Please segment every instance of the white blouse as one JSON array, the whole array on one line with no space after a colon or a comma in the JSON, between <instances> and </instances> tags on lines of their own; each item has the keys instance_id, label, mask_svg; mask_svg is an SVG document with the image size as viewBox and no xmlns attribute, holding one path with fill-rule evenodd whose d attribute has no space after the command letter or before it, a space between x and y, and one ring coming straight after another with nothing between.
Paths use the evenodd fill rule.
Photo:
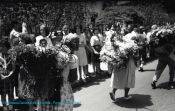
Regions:
<instances>
[{"instance_id":1,"label":"white blouse","mask_svg":"<svg viewBox=\"0 0 175 111\"><path fill-rule=\"evenodd\" d=\"M103 42L103 40L102 36L98 36L98 37L95 35L91 37L90 42L91 46L99 45L102 46Z\"/></svg>"}]
</instances>

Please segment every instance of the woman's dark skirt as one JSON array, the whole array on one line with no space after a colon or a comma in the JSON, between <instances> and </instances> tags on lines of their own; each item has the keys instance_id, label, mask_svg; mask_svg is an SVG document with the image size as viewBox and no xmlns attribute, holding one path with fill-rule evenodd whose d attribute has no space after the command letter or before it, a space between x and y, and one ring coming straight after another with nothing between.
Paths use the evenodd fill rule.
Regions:
<instances>
[{"instance_id":1,"label":"woman's dark skirt","mask_svg":"<svg viewBox=\"0 0 175 111\"><path fill-rule=\"evenodd\" d=\"M100 54L97 54L93 53L93 60L92 58L93 62L94 63L100 63ZM96 45L94 46L93 46L96 51L99 52L101 51L101 46L100 45Z\"/></svg>"},{"instance_id":2,"label":"woman's dark skirt","mask_svg":"<svg viewBox=\"0 0 175 111\"><path fill-rule=\"evenodd\" d=\"M0 94L2 95L6 94L13 95L13 89L14 88L13 85L14 87L11 76L10 78L7 78L3 80L0 80Z\"/></svg>"}]
</instances>

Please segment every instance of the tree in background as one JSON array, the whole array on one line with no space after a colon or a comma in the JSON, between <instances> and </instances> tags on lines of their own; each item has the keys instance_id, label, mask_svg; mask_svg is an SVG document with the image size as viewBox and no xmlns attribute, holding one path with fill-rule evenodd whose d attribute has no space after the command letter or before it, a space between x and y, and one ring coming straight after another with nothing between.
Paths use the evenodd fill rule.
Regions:
<instances>
[{"instance_id":1,"label":"tree in background","mask_svg":"<svg viewBox=\"0 0 175 111\"><path fill-rule=\"evenodd\" d=\"M84 25L84 19L86 11L84 7L84 2L48 2L50 3L44 2L28 2L16 3L10 2L12 3L4 3L0 4L0 15L2 19L2 29L3 35L4 35L8 36L12 28L11 26L11 22L15 20L19 21L22 25L22 22L26 22L28 31L30 33L38 35L39 33L39 26L41 23L45 23L49 28L51 32L60 28L65 24L67 24L71 27L74 27L74 25Z\"/></svg>"},{"instance_id":2,"label":"tree in background","mask_svg":"<svg viewBox=\"0 0 175 111\"><path fill-rule=\"evenodd\" d=\"M99 23L111 24L112 22L112 24L116 22L116 21L121 22L125 21L130 22L136 24L143 24L144 18L144 16L136 10L135 9L134 7L130 6L114 6L112 7L107 7L104 11L102 15L97 18L96 22Z\"/></svg>"},{"instance_id":3,"label":"tree in background","mask_svg":"<svg viewBox=\"0 0 175 111\"><path fill-rule=\"evenodd\" d=\"M10 23L14 20L16 20L22 23L22 22L26 22L27 24L28 31L29 33L38 35L39 33L39 27L41 23L44 23L49 27L50 31L53 31L61 28L64 24L68 24L71 28L75 26L76 25L82 25L84 28L88 23L92 22L106 24L110 23L114 23L117 21L128 21L135 24L151 25L154 24L164 24L164 22L170 22L168 21L174 22L174 16L169 17L168 13L166 12L165 7L163 4L166 0L124 0L126 1L120 0L116 0L112 1L107 1L102 3L102 7L100 11L97 9L100 13L96 12L93 10L89 11L87 8L87 1L77 2L63 2L65 1L59 2L16 2L18 3L12 2L8 2L10 3L5 2L0 4L0 8L1 26L1 35L5 35L8 36L12 28ZM94 2L90 3L93 4Z\"/></svg>"},{"instance_id":4,"label":"tree in background","mask_svg":"<svg viewBox=\"0 0 175 111\"><path fill-rule=\"evenodd\" d=\"M110 7L105 8L102 15L97 18L96 21L98 23L104 23L106 24L111 23L115 23L116 21L121 22L125 21L128 22L135 24L145 25L150 26L148 25L158 24L160 25L165 23L171 21L168 14L163 7L164 6L160 3L155 3L157 4L140 4L134 5L120 6L118 5Z\"/></svg>"}]
</instances>

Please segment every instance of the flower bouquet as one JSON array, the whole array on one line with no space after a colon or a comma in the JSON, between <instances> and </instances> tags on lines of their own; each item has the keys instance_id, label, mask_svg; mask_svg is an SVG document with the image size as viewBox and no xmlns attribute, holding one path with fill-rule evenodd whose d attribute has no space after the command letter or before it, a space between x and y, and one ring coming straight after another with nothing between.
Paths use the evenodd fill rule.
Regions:
<instances>
[{"instance_id":1,"label":"flower bouquet","mask_svg":"<svg viewBox=\"0 0 175 111\"><path fill-rule=\"evenodd\" d=\"M19 90L19 94L22 98L27 99L46 98L50 98L54 92L55 85L59 86L59 90L61 88L62 78L62 71L67 63L69 62L69 54L68 50L64 47L53 47L49 48L44 51L39 50L38 48L33 45L22 45L21 43L21 45L14 47L8 51L10 55L12 60L15 64L20 66L20 73L19 71L20 76L20 80L23 84L20 85L21 89ZM59 83L55 82L57 81L61 82Z\"/></svg>"},{"instance_id":2,"label":"flower bouquet","mask_svg":"<svg viewBox=\"0 0 175 111\"><path fill-rule=\"evenodd\" d=\"M115 41L114 45L118 45L120 51L124 53L120 53L125 55L120 55L123 56L126 58L132 57L136 60L138 60L139 56L138 52L139 48L139 46L133 41L126 41L122 40L122 42L120 41Z\"/></svg>"},{"instance_id":3,"label":"flower bouquet","mask_svg":"<svg viewBox=\"0 0 175 111\"><path fill-rule=\"evenodd\" d=\"M113 65L116 69L120 70L126 68L127 68L127 63L129 59L130 56L136 56L136 53L138 49L138 46L133 42L127 42L123 40L116 40L118 39L114 40L112 44L111 45L107 45L105 44L102 49L100 53L100 58L102 62L106 62Z\"/></svg>"},{"instance_id":4,"label":"flower bouquet","mask_svg":"<svg viewBox=\"0 0 175 111\"><path fill-rule=\"evenodd\" d=\"M162 27L158 27L158 29L154 31L151 35L151 40L150 38L151 41L149 42L152 42L155 46L156 47L163 46L165 44L170 43L175 40L175 28L171 26L160 26Z\"/></svg>"},{"instance_id":5,"label":"flower bouquet","mask_svg":"<svg viewBox=\"0 0 175 111\"><path fill-rule=\"evenodd\" d=\"M154 31L151 35L151 39L150 40L151 44L155 47L155 52L157 56L167 55L167 52L171 52L167 50L170 50L166 48L168 44L169 45L174 43L173 42L175 41L175 30L174 26L170 25L166 25L168 26L164 26L158 27L158 29Z\"/></svg>"}]
</instances>

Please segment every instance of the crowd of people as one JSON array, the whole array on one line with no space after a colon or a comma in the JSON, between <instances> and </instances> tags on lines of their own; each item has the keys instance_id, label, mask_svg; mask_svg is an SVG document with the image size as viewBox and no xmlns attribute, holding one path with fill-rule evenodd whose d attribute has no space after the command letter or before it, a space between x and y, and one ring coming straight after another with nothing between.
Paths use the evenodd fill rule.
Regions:
<instances>
[{"instance_id":1,"label":"crowd of people","mask_svg":"<svg viewBox=\"0 0 175 111\"><path fill-rule=\"evenodd\" d=\"M52 47L60 47L65 44L70 50L70 58L69 62L64 69L62 73L63 79L63 83L60 94L61 96L61 102L72 102L74 101L72 88L71 85L85 83L89 80L94 77L102 77L105 73L100 67L101 63L100 58L100 52L104 44L113 42L113 36L117 35L121 37L121 39L131 40L135 42L139 47L139 62L135 63L132 57L130 58L126 69L119 72L115 68L108 64L108 75L112 77L111 85L113 89L110 95L111 99L115 101L115 91L118 89L125 89L125 99L130 99L129 93L129 89L135 87L135 74L136 66L139 66L139 71L144 71L144 65L149 57L154 57L154 51L152 47L155 47L151 43L151 33L157 29L157 25L153 25L150 30L146 30L144 26L135 26L132 24L120 23L116 25L96 25L90 24L84 28L80 25L75 26L74 28L70 28L66 23L61 29L50 32L43 22L40 26L40 35L35 37L34 34L28 34L27 23L20 23L15 20L12 24L13 28L11 32L9 32L9 37L2 38L0 42L0 58L1 76L0 85L1 101L6 102L6 95L8 95L8 100L9 102L13 101L17 98L24 101L24 98L21 97L21 91L24 86L25 88L23 81L21 77L22 73L27 73L18 70L22 70L20 64L13 66L9 57L8 52L11 48L18 46L22 44L32 44L40 50L44 52L46 50ZM55 105L49 104L50 105L39 104L40 101L44 101L47 99L39 97L36 101L37 101L36 105L29 105L29 111L35 110L42 111L73 111L73 104L59 104ZM161 64L159 59L159 63L156 74L153 80L152 87L156 89L156 82L160 76L160 74L168 63ZM3 111L13 110L13 106L7 102L3 104ZM171 74L170 85L172 85L172 80L174 73L174 69L172 68ZM130 38L134 36L138 38L136 39ZM123 73L126 73L124 78ZM22 25L22 32L20 31Z\"/></svg>"}]
</instances>

